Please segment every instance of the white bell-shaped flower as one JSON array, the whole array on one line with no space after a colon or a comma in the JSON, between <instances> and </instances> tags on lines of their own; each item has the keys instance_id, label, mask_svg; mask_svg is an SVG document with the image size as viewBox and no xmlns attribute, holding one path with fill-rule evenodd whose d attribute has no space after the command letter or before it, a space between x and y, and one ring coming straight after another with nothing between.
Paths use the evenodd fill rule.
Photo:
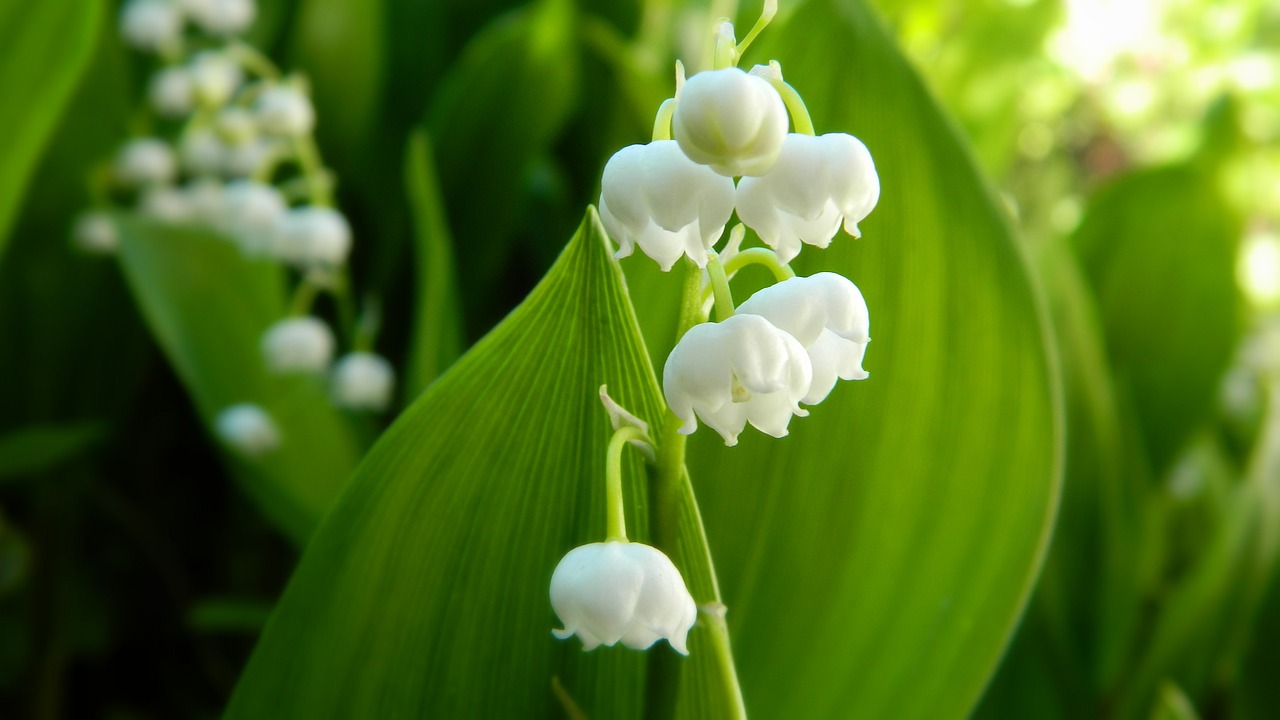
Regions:
<instances>
[{"instance_id":1,"label":"white bell-shaped flower","mask_svg":"<svg viewBox=\"0 0 1280 720\"><path fill-rule=\"evenodd\" d=\"M708 251L719 238L732 213L733 182L689 160L674 142L669 140L625 147L610 158L603 172L600 205L601 220L612 239L620 245L615 257L627 257L637 245L666 272L684 254L701 267L705 265Z\"/></svg>"},{"instance_id":2,"label":"white bell-shaped flower","mask_svg":"<svg viewBox=\"0 0 1280 720\"><path fill-rule=\"evenodd\" d=\"M205 224L210 227L222 229L226 216L224 184L220 181L212 178L200 178L187 183L182 189L182 194L186 204L189 220Z\"/></svg>"},{"instance_id":3,"label":"white bell-shaped flower","mask_svg":"<svg viewBox=\"0 0 1280 720\"><path fill-rule=\"evenodd\" d=\"M285 318L269 328L262 338L261 348L269 369L276 373L313 372L323 372L328 368L334 352L335 340L330 328L322 321L311 316Z\"/></svg>"},{"instance_id":4,"label":"white bell-shaped flower","mask_svg":"<svg viewBox=\"0 0 1280 720\"><path fill-rule=\"evenodd\" d=\"M391 403L395 376L394 369L385 358L371 352L354 352L340 358L335 364L332 375L332 397L335 405L354 410L382 411Z\"/></svg>"},{"instance_id":5,"label":"white bell-shaped flower","mask_svg":"<svg viewBox=\"0 0 1280 720\"><path fill-rule=\"evenodd\" d=\"M647 649L660 639L665 639L679 653L688 655L687 636L697 617L697 607L678 570L668 557L656 548L644 544L622 541L592 543L572 549L557 565L550 583L550 601L565 629L552 630L557 638L566 639L575 634L582 640L584 652L602 645L612 646L620 641L628 647L639 650Z\"/></svg>"},{"instance_id":6,"label":"white bell-shaped flower","mask_svg":"<svg viewBox=\"0 0 1280 720\"><path fill-rule=\"evenodd\" d=\"M119 31L126 43L140 51L155 52L168 48L176 47L180 43L183 31L184 19L180 8L170 0L128 0L121 9L119 23Z\"/></svg>"},{"instance_id":7,"label":"white bell-shaped flower","mask_svg":"<svg viewBox=\"0 0 1280 720\"><path fill-rule=\"evenodd\" d=\"M245 403L231 406L221 411L215 420L215 432L220 439L238 454L248 458L259 458L278 448L281 442L281 434L279 428L266 411L258 405Z\"/></svg>"},{"instance_id":8,"label":"white bell-shaped flower","mask_svg":"<svg viewBox=\"0 0 1280 720\"><path fill-rule=\"evenodd\" d=\"M234 145L227 146L222 156L222 169L226 176L234 178L246 178L256 175L263 166L274 158L278 150L278 142L260 136L249 141Z\"/></svg>"},{"instance_id":9,"label":"white bell-shaped flower","mask_svg":"<svg viewBox=\"0 0 1280 720\"><path fill-rule=\"evenodd\" d=\"M301 89L292 85L274 85L262 91L255 102L255 110L259 125L262 131L269 134L285 137L299 137L311 132L315 124L315 112L311 101Z\"/></svg>"},{"instance_id":10,"label":"white bell-shaped flower","mask_svg":"<svg viewBox=\"0 0 1280 720\"><path fill-rule=\"evenodd\" d=\"M273 251L277 257L305 268L330 269L340 266L346 261L352 242L352 231L345 217L338 211L332 208L319 206L300 206L292 209L282 217L276 228Z\"/></svg>"},{"instance_id":11,"label":"white bell-shaped flower","mask_svg":"<svg viewBox=\"0 0 1280 720\"><path fill-rule=\"evenodd\" d=\"M201 105L207 108L218 108L226 104L233 96L243 83L244 77L241 67L232 56L225 52L213 51L203 51L196 54L189 63L187 72L190 76L195 97Z\"/></svg>"},{"instance_id":12,"label":"white bell-shaped flower","mask_svg":"<svg viewBox=\"0 0 1280 720\"><path fill-rule=\"evenodd\" d=\"M788 134L773 168L764 176L743 178L737 185L735 205L741 221L756 231L764 242L776 251L780 261L786 264L797 255L802 242L825 249L841 226L853 237L861 236L857 224L871 212L879 199L880 185L870 153L862 142L848 134L834 133L820 136Z\"/></svg>"},{"instance_id":13,"label":"white bell-shaped flower","mask_svg":"<svg viewBox=\"0 0 1280 720\"><path fill-rule=\"evenodd\" d=\"M861 366L869 338L869 315L867 306L859 289L848 279L836 273L824 272L807 277L794 277L758 291L738 307L737 313L761 316L796 339L807 351L812 367L812 383L802 402L811 405L822 401L830 393L838 378L847 380L866 379L869 375Z\"/></svg>"},{"instance_id":14,"label":"white bell-shaped flower","mask_svg":"<svg viewBox=\"0 0 1280 720\"><path fill-rule=\"evenodd\" d=\"M727 176L758 175L768 172L778 155L788 128L787 110L777 90L766 80L735 67L698 73L689 78L679 93L673 119L673 134L683 152L694 162L709 166L717 173Z\"/></svg>"},{"instance_id":15,"label":"white bell-shaped flower","mask_svg":"<svg viewBox=\"0 0 1280 720\"><path fill-rule=\"evenodd\" d=\"M174 186L164 185L159 185L148 188L142 192L139 198L138 207L139 212L148 218L162 222L175 223L188 221L193 219L193 211L185 191Z\"/></svg>"},{"instance_id":16,"label":"white bell-shaped flower","mask_svg":"<svg viewBox=\"0 0 1280 720\"><path fill-rule=\"evenodd\" d=\"M808 414L799 404L809 391L812 375L810 360L803 347L794 337L758 315L736 314L719 323L701 323L685 333L667 359L663 375L663 389L668 404L684 424L679 430L682 435L695 432L698 418L721 434L727 446L733 446L747 423L774 437L785 436L792 415L804 416Z\"/></svg>"},{"instance_id":17,"label":"white bell-shaped flower","mask_svg":"<svg viewBox=\"0 0 1280 720\"><path fill-rule=\"evenodd\" d=\"M182 0L184 7L194 22L206 33L216 36L238 35L248 29L255 18L257 9L255 0Z\"/></svg>"},{"instance_id":18,"label":"white bell-shaped flower","mask_svg":"<svg viewBox=\"0 0 1280 720\"><path fill-rule=\"evenodd\" d=\"M181 67L166 67L156 72L151 78L148 89L149 101L159 115L170 118L181 118L191 113L195 105L195 99L192 78L186 69Z\"/></svg>"},{"instance_id":19,"label":"white bell-shaped flower","mask_svg":"<svg viewBox=\"0 0 1280 720\"><path fill-rule=\"evenodd\" d=\"M235 106L222 107L215 117L215 125L219 136L228 146L235 146L251 142L258 136L259 128L256 117L247 109Z\"/></svg>"},{"instance_id":20,"label":"white bell-shaped flower","mask_svg":"<svg viewBox=\"0 0 1280 720\"><path fill-rule=\"evenodd\" d=\"M288 211L288 205L282 193L274 186L250 180L238 180L227 184L223 190L223 206L226 212L223 227L233 236L245 254L252 256L265 254L270 251L276 228L281 219Z\"/></svg>"},{"instance_id":21,"label":"white bell-shaped flower","mask_svg":"<svg viewBox=\"0 0 1280 720\"><path fill-rule=\"evenodd\" d=\"M114 167L115 176L123 184L136 187L158 184L166 184L172 182L177 172L177 164L173 153L168 144L158 138L139 138L127 142L120 150L115 158Z\"/></svg>"},{"instance_id":22,"label":"white bell-shaped flower","mask_svg":"<svg viewBox=\"0 0 1280 720\"><path fill-rule=\"evenodd\" d=\"M226 148L216 131L208 127L198 127L187 130L178 142L178 153L183 169L191 176L215 176L221 174Z\"/></svg>"},{"instance_id":23,"label":"white bell-shaped flower","mask_svg":"<svg viewBox=\"0 0 1280 720\"><path fill-rule=\"evenodd\" d=\"M119 231L111 216L107 213L102 211L87 211L80 214L75 221L72 231L72 238L76 247L85 252L93 254L112 254L117 250L119 242Z\"/></svg>"}]
</instances>

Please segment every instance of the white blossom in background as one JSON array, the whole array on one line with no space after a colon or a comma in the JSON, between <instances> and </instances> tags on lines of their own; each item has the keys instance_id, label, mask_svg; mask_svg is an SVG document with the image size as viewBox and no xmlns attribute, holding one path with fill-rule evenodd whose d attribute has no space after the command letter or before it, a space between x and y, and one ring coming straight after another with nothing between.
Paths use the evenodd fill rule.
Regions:
<instances>
[{"instance_id":1,"label":"white blossom in background","mask_svg":"<svg viewBox=\"0 0 1280 720\"><path fill-rule=\"evenodd\" d=\"M225 218L224 191L224 183L212 178L199 178L186 184L182 189L183 197L187 207L188 219L206 224L212 227L221 228Z\"/></svg>"},{"instance_id":2,"label":"white blossom in background","mask_svg":"<svg viewBox=\"0 0 1280 720\"><path fill-rule=\"evenodd\" d=\"M356 410L382 411L391 403L395 375L393 367L385 358L371 352L354 352L340 358L335 364L332 375L332 396L334 404L340 407Z\"/></svg>"},{"instance_id":3,"label":"white blossom in background","mask_svg":"<svg viewBox=\"0 0 1280 720\"><path fill-rule=\"evenodd\" d=\"M101 211L85 211L78 216L73 227L72 239L76 247L88 253L97 254L112 254L118 249L119 239L119 231L110 215Z\"/></svg>"},{"instance_id":4,"label":"white blossom in background","mask_svg":"<svg viewBox=\"0 0 1280 720\"><path fill-rule=\"evenodd\" d=\"M200 177L221 175L227 148L214 129L206 127L197 127L187 131L179 141L178 152L182 166L189 175Z\"/></svg>"},{"instance_id":5,"label":"white blossom in background","mask_svg":"<svg viewBox=\"0 0 1280 720\"><path fill-rule=\"evenodd\" d=\"M819 136L788 134L776 162L767 174L757 177L743 177L736 186L735 207L742 222L756 231L764 242L776 251L780 262L787 263L798 254L802 243L825 249L842 224L850 236L859 237L858 223L873 209L879 198L879 181L870 153L858 139L841 132Z\"/></svg>"},{"instance_id":6,"label":"white blossom in background","mask_svg":"<svg viewBox=\"0 0 1280 720\"><path fill-rule=\"evenodd\" d=\"M791 335L759 316L750 314L736 314L721 322L696 324L680 340L667 359L663 374L663 389L668 405L683 422L680 434L695 432L698 418L721 434L727 446L733 446L747 423L774 437L785 436L792 415L804 416L808 414L799 404L809 391L812 379L812 366L804 347Z\"/></svg>"},{"instance_id":7,"label":"white blossom in background","mask_svg":"<svg viewBox=\"0 0 1280 720\"><path fill-rule=\"evenodd\" d=\"M221 411L215 420L215 431L218 437L233 450L244 457L254 459L263 457L279 447L281 440L281 434L277 425L263 408L257 405L246 403L232 406Z\"/></svg>"},{"instance_id":8,"label":"white blossom in background","mask_svg":"<svg viewBox=\"0 0 1280 720\"><path fill-rule=\"evenodd\" d=\"M666 639L673 649L688 656L687 636L697 617L697 607L678 570L665 554L651 546L626 541L595 542L574 548L557 565L550 583L550 602L565 628L552 631L557 638L564 639L576 634L582 640L584 652L602 645L612 646L620 641L628 647L639 650L647 649L660 639Z\"/></svg>"},{"instance_id":9,"label":"white blossom in background","mask_svg":"<svg viewBox=\"0 0 1280 720\"><path fill-rule=\"evenodd\" d=\"M278 373L309 372L324 372L328 367L334 354L335 340L330 328L322 321L310 316L287 318L276 323L267 330L262 339L261 348L268 367L272 371Z\"/></svg>"},{"instance_id":10,"label":"white blossom in background","mask_svg":"<svg viewBox=\"0 0 1280 720\"><path fill-rule=\"evenodd\" d=\"M313 105L305 93L293 85L274 85L263 90L255 102L255 112L260 129L266 133L283 137L298 137L311 133L315 124L315 115Z\"/></svg>"},{"instance_id":11,"label":"white blossom in background","mask_svg":"<svg viewBox=\"0 0 1280 720\"><path fill-rule=\"evenodd\" d=\"M256 117L245 108L233 106L222 107L215 117L215 124L219 137L228 145L239 145L251 142L258 137L259 127Z\"/></svg>"},{"instance_id":12,"label":"white blossom in background","mask_svg":"<svg viewBox=\"0 0 1280 720\"><path fill-rule=\"evenodd\" d=\"M637 245L666 272L684 254L701 267L705 265L708 251L720 236L732 213L734 185L731 180L689 160L673 140L625 147L612 156L604 169L599 207L602 221L611 238L620 245L615 257L627 257Z\"/></svg>"},{"instance_id":13,"label":"white blossom in background","mask_svg":"<svg viewBox=\"0 0 1280 720\"><path fill-rule=\"evenodd\" d=\"M281 218L276 227L273 252L279 258L306 268L331 269L344 264L351 249L352 235L350 226L343 214L333 208L307 205L293 208Z\"/></svg>"},{"instance_id":14,"label":"white blossom in background","mask_svg":"<svg viewBox=\"0 0 1280 720\"><path fill-rule=\"evenodd\" d=\"M114 164L115 177L123 184L133 187L138 187L155 184L166 184L172 182L177 172L177 164L172 151L167 143L155 138L138 138L129 141L118 151Z\"/></svg>"},{"instance_id":15,"label":"white blossom in background","mask_svg":"<svg viewBox=\"0 0 1280 720\"><path fill-rule=\"evenodd\" d=\"M143 191L139 198L138 209L145 217L164 222L182 222L190 220L193 214L191 206L184 191L171 185L160 185L151 187Z\"/></svg>"},{"instance_id":16,"label":"white blossom in background","mask_svg":"<svg viewBox=\"0 0 1280 720\"><path fill-rule=\"evenodd\" d=\"M758 175L768 172L778 155L788 128L787 110L779 94L768 81L732 67L698 73L689 78L679 93L672 123L673 134L683 152L694 162L709 166L717 173L727 176Z\"/></svg>"},{"instance_id":17,"label":"white blossom in background","mask_svg":"<svg viewBox=\"0 0 1280 720\"><path fill-rule=\"evenodd\" d=\"M170 118L180 118L188 115L194 110L195 102L192 78L184 67L166 67L156 72L152 77L149 84L149 101L159 115Z\"/></svg>"},{"instance_id":18,"label":"white blossom in background","mask_svg":"<svg viewBox=\"0 0 1280 720\"><path fill-rule=\"evenodd\" d=\"M227 184L222 190L222 205L225 215L222 225L233 236L246 255L254 256L266 254L271 250L275 230L277 225L288 210L288 205L282 193L274 186L249 180L237 180Z\"/></svg>"},{"instance_id":19,"label":"white blossom in background","mask_svg":"<svg viewBox=\"0 0 1280 720\"><path fill-rule=\"evenodd\" d=\"M801 402L811 405L821 402L830 393L838 378L847 380L864 379L869 376L861 365L869 340L869 314L864 298L856 286L846 278L835 273L825 272L806 277L794 277L758 291L738 307L737 313L761 316L796 339L807 351L812 368L811 386Z\"/></svg>"},{"instance_id":20,"label":"white blossom in background","mask_svg":"<svg viewBox=\"0 0 1280 720\"><path fill-rule=\"evenodd\" d=\"M119 21L119 31L124 40L135 49L146 52L157 52L178 47L181 43L184 21L180 8L169 0L128 0L121 9Z\"/></svg>"},{"instance_id":21,"label":"white blossom in background","mask_svg":"<svg viewBox=\"0 0 1280 720\"><path fill-rule=\"evenodd\" d=\"M192 21L208 34L215 36L228 36L241 34L251 25L256 16L257 7L254 0L181 0Z\"/></svg>"},{"instance_id":22,"label":"white blossom in background","mask_svg":"<svg viewBox=\"0 0 1280 720\"><path fill-rule=\"evenodd\" d=\"M228 53L211 50L199 52L192 57L187 70L195 97L202 106L208 108L217 108L226 104L240 87L244 80L243 72L237 62Z\"/></svg>"},{"instance_id":23,"label":"white blossom in background","mask_svg":"<svg viewBox=\"0 0 1280 720\"><path fill-rule=\"evenodd\" d=\"M267 163L274 157L276 150L276 143L266 138L258 137L252 140L235 145L225 146L221 155L221 167L224 174L232 178L246 178L254 175Z\"/></svg>"}]
</instances>

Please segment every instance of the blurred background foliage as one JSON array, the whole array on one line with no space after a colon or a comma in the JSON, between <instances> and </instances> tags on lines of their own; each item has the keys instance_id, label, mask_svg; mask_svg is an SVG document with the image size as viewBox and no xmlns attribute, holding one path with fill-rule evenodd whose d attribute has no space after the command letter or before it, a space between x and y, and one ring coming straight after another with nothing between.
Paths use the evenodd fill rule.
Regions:
<instances>
[{"instance_id":1,"label":"blurred background foliage","mask_svg":"<svg viewBox=\"0 0 1280 720\"><path fill-rule=\"evenodd\" d=\"M975 714L984 717L1274 717L1279 710L1280 584L1274 571L1280 532L1280 324L1274 316L1280 298L1280 8L1265 0L877 0L873 5L965 136L1020 233L1052 317L1067 416L1065 480L1055 539L1020 627ZM146 328L163 303L132 294L118 265L80 257L66 240L70 219L89 202L88 174L136 125L148 65L116 39L114 2L50 1L0 5L0 132L13 150L0 159L0 717L198 717L218 714L296 560L310 520L267 519L252 500L254 475L230 469L250 492L239 492L202 422L221 403L190 390L192 371L172 356L172 338ZM382 299L385 317L380 349L402 367L414 357L406 402L516 305L548 269L597 193L600 169L612 150L647 136L653 110L669 92L670 59L704 53L701 19L712 9L696 2L604 0L263 0L250 41L311 75L322 148L341 178L340 199L362 238L353 261L358 287ZM240 296L251 281L267 299L272 278L239 278L221 290ZM452 290L426 296L416 276L453 279ZM380 428L359 427L352 442L365 448ZM157 258L140 252L124 256L125 269ZM753 19L759 4L744 3L739 17ZM351 457L325 465L349 470Z\"/></svg>"}]
</instances>

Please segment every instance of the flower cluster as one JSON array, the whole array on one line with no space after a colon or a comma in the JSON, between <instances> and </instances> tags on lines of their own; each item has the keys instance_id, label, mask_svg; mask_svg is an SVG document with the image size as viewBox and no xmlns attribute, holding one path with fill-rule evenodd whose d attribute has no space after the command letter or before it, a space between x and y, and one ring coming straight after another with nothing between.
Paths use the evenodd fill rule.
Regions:
<instances>
[{"instance_id":1,"label":"flower cluster","mask_svg":"<svg viewBox=\"0 0 1280 720\"><path fill-rule=\"evenodd\" d=\"M733 446L747 423L776 438L787 434L790 417L808 414L801 405L822 402L839 379L866 379L861 363L869 338L869 314L862 294L851 281L832 272L797 278L787 265L807 245L825 249L840 231L859 238L859 223L874 209L880 195L879 179L869 151L859 139L844 133L816 135L800 94L784 81L777 61L744 71L735 66L745 44L737 45L730 23L718 29L716 68L686 78L677 63L676 93L659 110L652 142L623 148L605 164L599 205L603 225L618 246L617 257L627 257L638 247L666 272L683 256L705 272L717 299L719 323L702 323L687 330L665 363L663 383L666 398L686 434L695 431L700 418ZM772 267L780 282L755 294L735 310L727 285L731 271L754 261ZM738 252L746 226L767 246ZM721 254L714 250L735 212L740 222ZM745 42L749 43L777 9L775 3L766 3L765 14Z\"/></svg>"},{"instance_id":2,"label":"flower cluster","mask_svg":"<svg viewBox=\"0 0 1280 720\"><path fill-rule=\"evenodd\" d=\"M265 364L272 373L328 375L333 404L349 409L379 411L390 405L395 373L388 361L368 351L373 339L367 323L352 329L354 351L334 362L337 342L327 323L309 312L318 293L329 292L340 307L350 307L346 262L353 246L353 231L345 215L333 205L334 178L323 163L313 137L317 118L304 77L282 74L270 60L237 37L252 24L257 10L255 0L126 0L119 15L119 33L134 49L157 57L147 88L147 132L124 143L93 185L95 209L81 213L72 230L74 243L87 253L111 254L121 241L112 208L129 208L153 222L199 226L233 243L246 257L282 264L296 271L297 282L291 314L268 329L260 342ZM219 436L245 457L258 457L280 444L280 431L260 407L254 415L245 405L228 408L215 424Z\"/></svg>"}]
</instances>

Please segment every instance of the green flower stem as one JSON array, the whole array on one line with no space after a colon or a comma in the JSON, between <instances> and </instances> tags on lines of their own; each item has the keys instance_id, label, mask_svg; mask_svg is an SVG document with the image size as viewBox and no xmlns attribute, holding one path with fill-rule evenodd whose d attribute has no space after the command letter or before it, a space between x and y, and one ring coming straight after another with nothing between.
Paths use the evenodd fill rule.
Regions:
<instances>
[{"instance_id":1,"label":"green flower stem","mask_svg":"<svg viewBox=\"0 0 1280 720\"><path fill-rule=\"evenodd\" d=\"M715 252L708 253L707 270L715 299L716 316L718 321L723 321L730 317L734 314L735 308L725 269Z\"/></svg>"},{"instance_id":2,"label":"green flower stem","mask_svg":"<svg viewBox=\"0 0 1280 720\"><path fill-rule=\"evenodd\" d=\"M655 119L652 137L652 141L669 140L672 138L672 130L671 125L676 106L676 100L673 98L667 98L660 106Z\"/></svg>"},{"instance_id":3,"label":"green flower stem","mask_svg":"<svg viewBox=\"0 0 1280 720\"><path fill-rule=\"evenodd\" d=\"M714 69L718 70L736 66L737 60L735 53L736 43L734 38L732 24L725 18L716 28L716 34L714 56Z\"/></svg>"},{"instance_id":4,"label":"green flower stem","mask_svg":"<svg viewBox=\"0 0 1280 720\"><path fill-rule=\"evenodd\" d=\"M309 314L320 289L319 285L307 277L303 277L296 287L289 306L289 317L299 317Z\"/></svg>"},{"instance_id":5,"label":"green flower stem","mask_svg":"<svg viewBox=\"0 0 1280 720\"><path fill-rule=\"evenodd\" d=\"M685 462L686 437L678 432L683 422L668 409L662 427L656 452L656 475L653 486L653 529L656 545L665 549L672 558L678 557L680 528L683 522L694 529L697 539L689 552L705 554L706 577L693 578L688 573L688 567L682 568L698 603L704 608L722 608L722 600L705 531ZM700 613L699 625L705 629L710 651L715 657L720 679L720 688L728 707L733 708L731 718L745 718L746 714L732 653L728 630L722 611ZM668 654L654 654L650 666L651 687L659 698L648 707L647 717L670 717L675 701L675 686L680 667ZM677 340L690 328L706 320L702 312L702 272L694 263L685 260L686 275L677 335Z\"/></svg>"},{"instance_id":6,"label":"green flower stem","mask_svg":"<svg viewBox=\"0 0 1280 720\"><path fill-rule=\"evenodd\" d=\"M621 462L622 452L627 443L636 440L648 441L647 434L638 427L628 425L619 428L615 431L607 447L606 466L606 496L607 524L606 541L627 542L625 515L625 508L622 489L622 469Z\"/></svg>"},{"instance_id":7,"label":"green flower stem","mask_svg":"<svg viewBox=\"0 0 1280 720\"><path fill-rule=\"evenodd\" d=\"M293 139L293 147L301 172L309 186L310 202L314 205L324 207L333 206L332 188L329 176L323 165L318 148L312 135L308 134Z\"/></svg>"},{"instance_id":8,"label":"green flower stem","mask_svg":"<svg viewBox=\"0 0 1280 720\"><path fill-rule=\"evenodd\" d=\"M752 43L776 15L778 5L776 0L765 0L761 15L746 37L734 48L734 56L735 64L741 58Z\"/></svg>"},{"instance_id":9,"label":"green flower stem","mask_svg":"<svg viewBox=\"0 0 1280 720\"><path fill-rule=\"evenodd\" d=\"M764 266L772 272L777 282L781 282L795 277L796 275L789 265L780 263L775 252L767 248L749 248L738 253L723 264L724 272L730 276L746 266L754 264Z\"/></svg>"},{"instance_id":10,"label":"green flower stem","mask_svg":"<svg viewBox=\"0 0 1280 720\"><path fill-rule=\"evenodd\" d=\"M265 55L256 49L241 41L232 41L228 46L229 51L233 58L244 68L250 72L262 78L273 80L278 79L281 75L280 71L274 63Z\"/></svg>"},{"instance_id":11,"label":"green flower stem","mask_svg":"<svg viewBox=\"0 0 1280 720\"><path fill-rule=\"evenodd\" d=\"M806 106L798 92L781 78L781 67L776 67L776 76L767 78L780 95L791 117L795 132L812 136L816 134L814 126ZM771 62L770 66L776 66L777 62Z\"/></svg>"}]
</instances>

